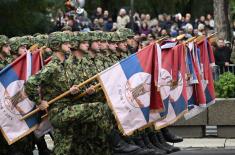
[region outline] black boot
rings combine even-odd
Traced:
[[[167,154],[171,153],[172,151],[172,149],[168,148],[161,144],[155,132],[150,132],[148,135],[150,140],[152,144],[158,148],[167,152]]]
[[[183,141],[183,138],[174,134],[171,132],[170,132],[168,128],[165,128],[161,129],[161,130],[165,140],[168,142],[174,143],[178,143]]]
[[[180,148],[179,147],[175,147],[167,143],[166,140],[165,140],[163,135],[161,131],[157,132],[156,133],[157,137],[160,143],[165,147],[170,149],[172,151],[170,152],[175,152],[180,151]]]
[[[133,142],[134,140],[135,144],[142,148],[142,149],[150,151],[151,153],[148,154],[151,155],[162,155],[162,153],[152,148],[148,148],[145,144],[142,138],[142,136],[137,136],[133,137]]]
[[[146,150],[143,149],[136,145],[130,144],[129,144],[122,139],[117,131],[113,130],[110,135],[110,141],[113,147],[113,149],[114,155],[152,155],[150,151]]]
[[[51,153],[51,152],[47,147],[46,140],[45,142],[44,136],[40,138],[36,138],[35,136],[35,141],[38,148],[39,154],[40,155],[50,155]]]
[[[153,145],[150,140],[147,134],[142,134],[142,138],[144,142],[146,147],[150,149],[153,149],[157,152],[159,152],[159,154],[163,155],[168,153],[166,151],[159,148]]]

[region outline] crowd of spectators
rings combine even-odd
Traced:
[[[207,14],[206,16],[201,16],[198,18],[192,19],[190,12],[183,15],[179,13],[171,15],[164,13],[154,17],[147,13],[142,13],[136,12],[132,13],[123,8],[120,9],[118,14],[115,16],[107,10],[103,10],[100,6],[95,11],[89,15],[83,8],[77,8],[75,9],[67,8],[67,12],[59,11],[55,24],[55,30],[61,30],[65,26],[70,26],[72,31],[88,31],[99,30],[108,32],[112,32],[124,27],[132,29],[136,35],[135,38],[141,38],[143,45],[145,42],[145,40],[150,41],[164,36],[168,36],[175,37],[181,34],[186,34],[186,39],[195,36],[212,34],[214,31],[214,20],[211,14]],[[234,62],[235,60],[230,59],[233,50],[235,56],[235,45],[230,42],[220,38],[215,46],[215,54],[216,64],[220,66],[226,66]],[[235,35],[235,21],[233,27],[234,37]]]
[[[188,13],[184,16],[180,13],[173,15],[165,14],[160,14],[156,17],[153,17],[149,14],[135,12],[131,16],[131,11],[127,11],[123,8],[120,9],[119,13],[115,16],[112,14],[110,14],[108,10],[104,10],[100,7],[96,7],[98,8],[92,14],[88,16],[87,12],[83,8],[74,9],[70,9],[65,13],[60,11],[56,20],[56,24],[55,29],[60,30],[63,26],[67,25],[71,27],[75,31],[79,31],[100,30],[108,32],[118,30],[116,29],[125,27],[133,29],[135,33],[144,36],[152,35],[155,37],[159,37],[167,35],[172,36],[176,36],[183,33],[187,33],[189,37],[196,35],[206,34],[209,31],[213,31],[214,27],[214,21],[211,14],[207,14],[206,16],[202,16],[193,20],[190,13]],[[116,17],[115,20],[113,17]]]

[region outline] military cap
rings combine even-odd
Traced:
[[[100,32],[100,37],[101,35],[100,40],[103,41],[109,41],[111,38],[110,32],[102,32],[101,34]]]
[[[80,41],[80,37],[78,36],[80,35],[79,32],[75,31],[77,32],[74,32],[71,34],[70,43],[73,49],[78,49],[79,45],[78,47]]]
[[[33,38],[33,43],[38,45],[40,47],[47,46],[48,42],[48,35],[46,34],[40,34],[36,36]]]
[[[0,48],[2,48],[3,45],[8,44],[8,37],[4,35],[0,35]],[[0,50],[1,53],[1,49]]]
[[[135,34],[134,33],[132,30],[132,29],[125,28],[121,28],[116,31],[119,33],[123,33],[121,34],[126,35],[127,39],[129,37],[134,37]]]
[[[111,38],[110,41],[113,42],[119,42],[120,41],[119,36],[116,32],[112,32],[111,34]]]
[[[48,38],[48,46],[53,50],[59,50],[61,45],[62,44],[66,42],[70,42],[71,40],[71,33],[63,32],[54,32],[50,34]]]
[[[90,34],[90,32],[81,32],[77,35],[80,37],[80,42],[85,41],[91,41],[91,37],[92,38]]]
[[[119,41],[125,41],[127,39],[127,35],[123,33],[117,33],[119,37]]]
[[[88,32],[91,38],[90,40],[93,41],[99,41],[101,38],[101,32],[97,31],[91,31],[89,32]]]
[[[9,43],[12,51],[13,53],[17,53],[18,48],[21,46],[20,41],[20,37],[13,37],[9,39]]]
[[[20,46],[25,45],[27,45],[29,47],[33,45],[34,43],[34,37],[29,35],[25,35],[27,36],[23,36],[19,38]]]

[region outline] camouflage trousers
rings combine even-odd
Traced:
[[[54,155],[86,155],[90,154],[103,155],[110,155],[112,154],[110,145],[108,141],[107,135],[110,133],[113,128],[113,121],[112,114],[107,105],[99,102],[93,103],[87,103],[68,106],[55,115],[50,116],[50,120],[54,128],[54,144],[55,146],[54,151]]]

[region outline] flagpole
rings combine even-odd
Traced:
[[[48,102],[48,106],[49,105],[61,99],[70,94],[70,91],[69,90],[56,97]],[[38,108],[36,108],[36,109],[25,115],[20,119],[21,121],[24,120],[29,117],[35,114],[41,110]],[[81,83],[77,86],[78,88],[84,85],[97,78],[98,76],[98,74],[96,74],[96,75]]]
[[[77,100],[82,97],[88,94],[86,93],[88,92],[84,92],[82,93],[72,99]],[[103,89],[99,86],[101,86],[100,82],[98,85],[97,83],[94,87],[94,88],[96,91],[97,92]],[[47,113],[41,117],[42,119],[46,117],[47,115],[48,117],[48,113]]]

